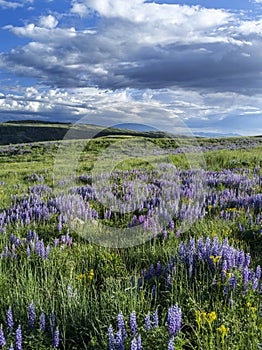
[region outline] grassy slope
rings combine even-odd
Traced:
[[[34,121],[24,121],[22,122],[14,122],[0,123],[0,145],[5,145],[22,143],[26,143],[48,141],[54,141],[61,140],[65,138],[76,139],[85,139],[106,136],[118,135],[141,136],[157,138],[159,137],[163,137],[163,134],[159,132],[141,132],[130,130],[102,127],[89,124],[88,125],[63,123],[46,123]]]
[[[25,325],[29,301],[34,300],[38,314],[42,310],[47,313],[53,308],[60,322],[59,327],[66,350],[86,349],[91,350],[106,349],[107,326],[115,320],[118,311],[122,310],[126,318],[132,310],[136,310],[141,325],[145,313],[159,305],[163,308],[177,301],[183,306],[183,323],[192,325],[187,334],[196,343],[199,336],[199,345],[182,349],[214,349],[217,341],[216,349],[222,349],[216,328],[223,323],[232,328],[228,342],[236,334],[235,339],[240,337],[248,339],[247,331],[241,336],[244,322],[251,325],[250,329],[257,329],[252,314],[248,315],[249,309],[241,299],[235,301],[236,309],[224,310],[218,293],[209,294],[204,278],[198,281],[203,287],[197,285],[191,290],[186,283],[186,272],[180,270],[172,293],[163,292],[162,297],[156,301],[150,298],[150,291],[137,294],[130,287],[130,279],[133,273],[139,274],[143,268],[149,269],[150,264],[167,261],[174,253],[180,240],[171,237],[166,243],[158,241],[125,250],[113,251],[82,242],[75,237],[73,250],[55,251],[49,261],[42,262],[38,259],[13,261],[11,268],[5,260],[0,271],[1,278],[0,289],[2,300],[0,304],[1,323],[5,316],[4,312],[11,304],[15,313],[15,319]],[[21,146],[15,148],[5,155],[0,153],[0,182],[4,181],[4,185],[0,185],[0,208],[8,206],[10,194],[15,193],[20,195],[38,182],[30,177],[34,173],[44,176],[44,183],[52,187],[52,178],[53,166],[59,142],[53,143],[37,143],[23,146],[25,153],[19,153]],[[256,241],[252,241],[252,237],[243,237],[233,224],[207,217],[203,222],[196,223],[181,240],[192,236],[197,237],[218,234],[221,240],[232,227],[230,242],[251,252],[253,264],[261,263],[261,237]],[[261,163],[261,146],[250,150],[210,151],[204,154],[207,168],[220,170],[224,168],[241,167],[253,168]],[[89,144],[80,162],[78,170],[79,174],[90,168],[101,152],[112,142],[119,140],[120,136],[114,135],[93,140]],[[202,327],[197,337],[193,336],[192,329],[197,331],[194,309],[211,311],[215,310],[220,317],[212,332],[207,328]],[[63,134],[71,125],[48,125],[44,124],[36,126],[32,124],[27,125],[12,124],[18,132],[27,128],[32,131],[35,126],[37,135],[55,137],[55,127]],[[151,349],[164,350],[162,334],[155,332],[152,336],[152,345],[144,346],[145,350]],[[95,273],[92,288],[77,279],[78,274],[88,273],[92,267]],[[36,226],[36,231],[44,236],[46,242],[53,231],[57,234],[56,226]],[[67,285],[78,289],[79,299],[69,302],[67,296]],[[29,345],[30,339],[25,334],[24,338],[27,343],[22,349],[50,349],[46,346],[40,347],[35,340]],[[186,159],[181,155],[172,155],[172,161],[179,166],[184,166]],[[169,140],[154,140],[157,145],[165,147],[171,146]],[[225,346],[225,349],[242,350],[245,343],[243,338],[240,346]],[[23,233],[21,227],[14,228],[13,233],[23,236],[27,234],[27,227]],[[1,248],[7,244],[7,235],[2,235]],[[249,339],[255,341],[258,337],[251,334]],[[257,349],[257,344],[253,345],[246,349]],[[204,144],[214,140],[202,140]],[[210,346],[210,339],[215,343]],[[158,336],[160,340],[157,346]]]

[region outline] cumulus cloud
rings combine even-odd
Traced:
[[[61,89],[52,89],[46,90],[31,87],[26,89],[20,94],[16,93],[0,94],[0,119],[5,120],[21,118],[40,119],[49,120],[79,122],[83,120],[87,123],[96,124],[104,126],[112,126],[121,123],[135,123],[144,124],[161,130],[177,133],[177,126],[184,122],[190,132],[199,132],[211,130],[219,132],[231,132],[257,134],[262,127],[262,96],[254,97],[232,93],[211,93],[205,94],[190,90],[178,89],[166,89],[156,90],[148,89],[139,91],[134,89],[127,89],[114,91],[110,90],[102,90],[95,88]],[[260,117],[260,126],[255,120]]]
[[[8,0],[9,1],[5,0],[0,0],[0,8],[6,9],[10,8],[15,9],[18,7],[22,7],[23,5],[23,3],[15,2]]]
[[[0,54],[0,67],[18,76],[36,78],[38,82],[51,90],[25,90],[23,98],[15,94],[6,94],[0,96],[0,114],[14,116],[15,110],[30,116],[37,116],[49,119],[55,115],[75,120],[88,114],[90,122],[103,124],[107,121],[113,124],[128,118],[136,122],[148,123],[153,122],[169,129],[171,123],[177,118],[181,118],[193,129],[197,129],[204,125],[206,129],[213,128],[218,130],[242,123],[246,127],[248,121],[261,120],[262,54],[261,50],[262,32],[262,21],[258,18],[245,17],[242,12],[231,12],[224,9],[209,9],[198,6],[190,6],[174,4],[159,4],[142,0],[125,1],[121,0],[73,0],[67,14],[54,13],[43,16],[20,27],[13,25],[4,26],[6,30],[20,37],[27,39],[27,44],[14,48],[9,52]],[[91,18],[90,27],[86,25]]]
[[[84,4],[82,3],[74,2],[72,7],[71,9],[71,13],[73,13],[79,15],[81,17],[83,17],[88,14],[89,10],[88,12],[88,7]]]
[[[261,35],[261,21],[241,20],[237,15],[221,9],[209,9],[196,6],[183,6],[175,4],[165,4],[149,3],[139,0],[126,2],[122,0],[88,0],[80,2],[74,1],[70,12],[83,17],[93,12],[100,18],[96,28],[81,30],[71,27],[58,27],[58,20],[52,15],[39,18],[38,24],[30,23],[22,27],[8,26],[4,27],[15,34],[33,40],[27,45],[0,56],[0,65],[18,74],[26,74],[37,78],[46,84],[60,88],[96,86],[102,88],[116,89],[128,87],[141,89],[148,88],[181,87],[210,89],[222,91],[241,91],[260,88],[261,80],[259,73],[262,69]],[[251,33],[258,35],[255,40]]]
[[[57,19],[53,16],[51,15],[47,15],[49,16],[44,16],[40,17],[39,22],[39,26],[44,28],[51,29],[55,28],[56,27],[58,23]]]

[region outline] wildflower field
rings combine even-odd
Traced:
[[[66,173],[67,166],[74,157],[78,143],[59,141],[0,146],[0,349],[39,349],[138,350],[209,349],[254,350],[262,349],[262,282],[261,275],[262,253],[262,137],[222,139],[198,139],[198,153],[186,139],[183,144],[164,138],[146,139],[156,151],[149,161],[137,158],[117,159],[118,153],[114,147],[117,166],[108,174],[100,165],[99,155],[108,153],[106,148],[127,139],[123,136],[106,136],[90,140],[80,152],[72,173]],[[71,151],[72,159],[63,156],[63,143]],[[154,165],[163,155],[169,163]],[[105,165],[113,161],[111,155],[108,160],[103,159]],[[194,162],[201,152],[201,162]],[[146,141],[144,135],[138,142]]]

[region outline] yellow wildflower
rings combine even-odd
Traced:
[[[221,325],[221,326],[217,328],[217,332],[218,331],[223,335],[225,335],[229,330],[229,328],[227,327],[224,326],[226,325]]]
[[[218,263],[220,260],[222,256],[215,256],[211,255],[209,258],[213,261],[214,264]]]
[[[94,272],[92,268],[89,273],[88,278],[90,280],[92,280],[94,276]]]
[[[87,276],[84,274],[80,274],[78,275],[77,275],[76,279],[80,281],[81,281]]]
[[[205,316],[204,314],[204,318],[207,322],[211,323],[216,320],[217,316],[215,312],[214,311],[209,313],[208,312]]]

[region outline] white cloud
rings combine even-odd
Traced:
[[[77,14],[81,17],[83,17],[87,15],[89,11],[88,12],[88,7],[84,4],[83,3],[79,3],[75,2],[72,7],[71,10],[72,13]]]
[[[0,0],[0,7],[4,9],[12,8],[15,9],[18,7],[22,7],[23,5],[22,3],[14,2],[7,0],[9,1],[4,0]]]
[[[163,130],[175,133],[179,120],[186,124],[191,131],[214,130],[221,132],[236,132],[245,134],[248,129],[250,134],[256,134],[257,130],[254,126],[254,119],[262,115],[262,96],[250,97],[233,93],[205,94],[190,90],[179,89],[173,90],[168,89],[139,91],[131,89],[112,91],[106,91],[95,88],[83,88],[66,90],[56,89],[44,90],[30,87],[25,89],[22,96],[15,93],[0,96],[0,117],[12,118],[17,119],[19,115],[33,118],[62,121],[72,121],[77,122],[83,118],[88,123],[108,126],[112,126],[119,123],[140,123]],[[257,128],[262,127],[262,121],[257,124]]]
[[[58,23],[57,19],[53,16],[51,15],[47,15],[49,16],[44,16],[40,17],[39,22],[39,26],[44,28],[51,29],[55,28],[56,27]]]
[[[255,20],[246,21],[242,23],[241,24],[238,29],[239,31],[240,32],[245,35],[256,34],[262,35],[262,19],[254,21]],[[261,1],[262,3],[262,0]]]
[[[62,15],[56,14],[40,17],[39,21],[28,23],[20,27],[9,25],[4,28],[14,34],[30,40],[28,44],[13,49],[8,53],[0,55],[0,67],[20,76],[36,78],[42,84],[50,88],[50,92],[31,89],[24,91],[24,99],[16,95],[0,97],[2,114],[14,115],[16,111],[48,118],[69,116],[73,121],[88,113],[93,123],[117,123],[125,118],[144,123],[160,123],[168,128],[172,120],[178,117],[186,121],[190,127],[196,129],[202,127],[218,129],[236,127],[247,124],[246,120],[260,119],[262,86],[261,20],[246,18],[242,15],[221,9],[209,9],[198,6],[181,6],[177,4],[165,4],[149,3],[142,0],[125,1],[121,0],[84,0],[72,2],[68,13]],[[84,27],[84,23],[89,23],[89,19],[93,28]],[[95,14],[95,21],[90,17]],[[103,89],[109,89],[106,94]]]
[[[25,6],[28,3],[32,3],[35,1],[33,0],[20,0],[20,2],[13,1],[9,0],[0,0],[0,8],[7,9],[16,9],[16,8]]]

